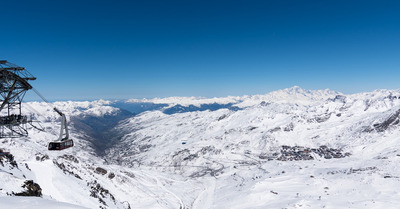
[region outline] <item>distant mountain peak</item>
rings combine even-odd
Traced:
[[[294,86],[289,88],[283,89],[289,92],[292,92],[301,93],[306,91],[308,91],[298,86]]]
[[[294,87],[279,90],[270,92],[270,93],[264,95],[260,95],[248,96],[248,99],[244,99],[240,106],[249,106],[257,104],[261,101],[281,103],[294,103],[307,105],[312,104],[316,102],[321,102],[336,97],[336,95],[342,95],[341,93],[327,89],[323,90],[306,90],[298,86],[292,86]]]
[[[298,86],[295,86],[281,90],[274,91],[277,92],[284,92],[290,94],[300,94],[304,95],[311,94],[324,95],[328,95],[330,96],[335,95],[342,94],[342,93],[328,89],[312,90],[304,89]]]

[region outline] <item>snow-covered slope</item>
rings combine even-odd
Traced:
[[[399,160],[399,129],[397,125],[399,121],[400,91],[377,90],[373,92],[349,95],[327,90],[311,91],[294,87],[265,95],[243,97],[237,101],[238,110],[221,109],[214,111],[198,111],[173,114],[164,114],[162,110],[146,112],[123,122],[116,129],[123,134],[122,140],[107,152],[112,162],[139,169],[143,168],[165,172],[175,173],[191,178],[206,178],[212,176],[217,179],[214,183],[205,183],[211,185],[212,189],[204,189],[210,196],[204,197],[208,202],[207,208],[273,208],[310,206],[314,208],[324,207],[352,207],[365,208],[365,205],[379,207],[388,199],[398,198],[397,193],[399,170],[396,165]],[[300,148],[307,151],[318,148],[326,146],[326,150],[336,150],[342,158],[332,159],[330,155],[319,155],[314,152],[308,153],[296,153]],[[309,161],[278,161],[302,154],[315,160]],[[282,146],[290,146],[291,153],[285,155]],[[396,204],[390,201],[386,206],[392,207]]]
[[[56,201],[52,200],[35,197],[13,197],[9,196],[7,197],[0,197],[0,205],[2,208],[6,208],[13,209],[11,208],[20,209],[45,209],[43,208],[49,209],[53,208],[62,209],[88,209],[88,208],[77,205],[70,204]]]
[[[87,127],[81,127],[84,118],[101,119],[118,115],[122,111],[108,105],[102,101],[93,102],[58,102],[53,105],[68,115],[71,121],[79,121],[78,125],[71,122],[71,136],[75,143],[75,147],[60,151],[47,151],[47,143],[58,138],[60,124],[59,119],[50,106],[45,103],[30,103],[26,104],[40,121],[45,133],[32,127],[29,129],[30,137],[12,138],[1,138],[1,149],[10,152],[12,161],[5,157],[0,157],[3,162],[0,166],[0,208],[24,208],[31,204],[43,204],[43,208],[166,208],[179,208],[181,202],[167,189],[160,189],[162,184],[170,179],[172,175],[167,175],[161,179],[157,179],[161,174],[113,165],[105,164],[106,160],[99,157],[93,144],[97,142],[91,135],[86,133]],[[32,199],[32,203],[28,202],[26,198],[16,197],[12,199],[4,196],[13,195],[28,190],[22,187],[25,182],[31,180],[40,186],[43,201],[36,198]],[[172,177],[176,182],[168,183],[178,187],[185,182],[178,181],[180,177]],[[187,189],[180,190],[185,192]]]
[[[111,158],[132,165],[139,161],[149,164],[159,163],[165,164],[167,158],[173,166],[175,154],[180,151],[195,155],[200,151],[218,159],[224,156],[230,159],[242,159],[244,154],[257,158],[261,155],[265,155],[278,149],[283,145],[296,146],[317,147],[324,145],[334,148],[343,149],[351,153],[355,152],[354,148],[370,144],[379,138],[387,135],[386,130],[377,130],[377,124],[382,123],[396,113],[400,108],[400,91],[378,91],[347,96],[330,91],[310,91],[300,90],[296,88],[274,92],[264,96],[251,97],[238,103],[242,108],[235,110],[221,109],[214,111],[199,111],[176,114],[165,114],[161,111],[155,111],[145,112],[122,123],[116,128],[123,136],[120,141],[108,152]],[[292,95],[294,100],[287,102]],[[256,103],[251,106],[243,104]]]
[[[89,208],[297,208],[397,208],[400,201],[399,187],[400,170],[397,166],[400,160],[400,90],[377,90],[373,92],[348,95],[329,90],[306,90],[295,87],[262,95],[220,98],[171,98],[147,100],[132,100],[125,102],[124,107],[146,104],[136,116],[120,108],[121,104],[109,101],[79,102],[58,102],[53,104],[69,116],[71,131],[76,147],[59,152],[50,152],[46,150],[47,143],[56,138],[59,130],[59,119],[46,103],[27,103],[27,112],[33,112],[47,132],[41,132],[31,128],[29,138],[0,139],[0,147],[13,154],[18,168],[6,161],[0,167],[0,206],[20,203],[25,200],[20,197],[7,197],[7,195],[25,190],[21,186],[29,179],[41,186],[44,201],[38,204],[53,204],[57,201]]]

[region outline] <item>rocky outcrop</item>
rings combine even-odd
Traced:
[[[42,190],[39,184],[33,182],[33,180],[28,180],[23,183],[25,184],[21,186],[26,189],[25,190],[25,191],[18,193],[13,194],[16,196],[30,196],[41,197],[42,195]]]
[[[37,153],[36,156],[36,160],[39,161],[44,161],[50,159],[48,155],[47,154]]]
[[[104,207],[100,207],[102,208],[106,208],[106,206],[108,206],[105,200],[103,200],[109,198],[113,201],[114,205],[116,202],[115,198],[108,190],[103,187],[96,181],[94,181],[87,183],[87,185],[91,189],[90,196],[98,199],[99,201]]]
[[[4,162],[8,162],[11,166],[11,167],[15,167],[18,168],[18,164],[17,163],[14,159],[14,157],[11,153],[7,152],[3,152],[3,150],[0,150],[1,155],[0,156],[0,166],[1,164],[4,168]]]
[[[399,124],[400,120],[399,118],[400,112],[400,110],[397,110],[394,114],[390,115],[386,120],[380,123],[375,124],[373,125],[374,129],[378,132],[382,132],[386,130],[391,126],[393,126]]]
[[[82,180],[82,178],[77,174],[72,171],[72,169],[77,169],[71,166],[72,165],[67,165],[62,162],[58,162],[55,158],[53,161],[53,162],[58,168],[62,170],[65,174],[69,174],[75,176],[77,178]]]
[[[95,170],[95,173],[103,175],[107,174],[107,170],[103,168],[99,167],[98,166]]]
[[[72,155],[63,155],[58,157],[58,158],[64,159],[74,163],[79,163],[78,159],[74,156]]]
[[[271,160],[275,159],[281,161],[291,161],[310,160],[314,160],[316,156],[318,156],[326,159],[339,158],[343,158],[351,155],[349,154],[351,153],[345,153],[340,149],[329,148],[326,146],[321,146],[318,148],[309,148],[301,146],[289,146],[283,145],[280,150],[280,153],[274,153],[272,156],[268,157],[264,156],[259,156],[261,160],[262,159],[267,159]]]

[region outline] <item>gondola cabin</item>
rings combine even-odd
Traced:
[[[71,147],[75,146],[74,145],[74,144],[72,139],[69,139],[64,141],[50,142],[48,146],[48,150],[61,150]]]

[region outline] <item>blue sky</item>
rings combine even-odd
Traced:
[[[177,1],[155,0],[141,1],[67,0],[63,1],[37,0],[2,1],[0,17],[2,28],[0,36],[0,58],[25,67],[39,79],[30,83],[50,100],[122,99],[179,96],[203,96],[207,97],[252,94],[259,94],[296,85],[306,89],[323,89],[327,88],[345,93],[353,93],[378,89],[400,89],[400,1],[393,1],[289,0],[272,1],[238,0],[185,0]],[[27,98],[35,98],[29,94]]]

